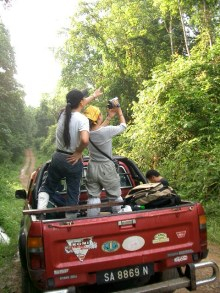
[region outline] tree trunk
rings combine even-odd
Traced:
[[[169,27],[169,36],[170,40],[171,52],[172,56],[174,53],[174,49],[173,40],[172,25],[172,16],[170,16]]]
[[[188,44],[186,33],[185,25],[184,24],[183,15],[180,3],[180,0],[178,0],[178,7],[181,21],[182,27],[184,38],[185,45],[186,51],[188,56],[190,57],[190,53],[189,49]]]
[[[212,47],[212,43],[211,28],[210,21],[211,23],[210,16],[210,12],[207,8],[207,4],[206,0],[203,0],[203,14],[205,29],[207,32],[209,39],[209,43],[211,48]]]
[[[168,22],[169,22],[168,26],[166,22],[166,17],[164,21],[165,27],[166,30],[169,35],[170,43],[171,51],[171,55],[175,54],[174,53],[173,37],[172,30],[172,16],[170,13],[170,17]]]

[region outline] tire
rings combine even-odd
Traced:
[[[158,280],[159,282],[164,281],[171,280],[179,277],[179,273],[177,269],[175,268],[171,268],[173,269],[168,269],[160,273],[159,274],[159,278]],[[166,291],[163,292],[169,293],[173,293],[177,290],[168,290]]]
[[[21,270],[22,286],[22,293],[39,293],[43,291],[38,290],[33,284],[29,276],[29,274],[27,270],[25,270],[21,265]]]
[[[20,261],[22,268],[27,270],[27,264],[26,260],[25,247],[26,243],[25,245],[25,238],[23,233],[21,232],[23,231],[20,231],[18,244],[19,252]]]

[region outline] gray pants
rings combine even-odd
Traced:
[[[121,194],[120,179],[119,175],[116,171],[114,164],[112,161],[109,160],[104,162],[98,162],[90,161],[88,167],[86,177],[86,186],[88,193],[89,198],[87,204],[96,204],[101,203],[100,196],[103,188],[104,188],[108,197],[110,201],[114,201],[118,202],[123,201]],[[100,214],[100,208],[95,208],[93,209],[88,209],[87,214],[89,216],[94,216]],[[114,206],[112,209],[113,212],[117,212],[120,210],[120,206]]]

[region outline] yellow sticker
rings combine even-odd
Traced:
[[[168,238],[166,233],[159,233],[155,235],[153,240],[152,243],[154,244],[168,242],[170,241],[169,238]]]

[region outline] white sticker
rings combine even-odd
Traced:
[[[65,247],[65,251],[67,254],[71,253],[75,253],[75,254],[80,261],[83,261],[89,249],[96,249],[97,247],[97,243],[92,241],[92,238],[94,237],[88,237],[84,238],[72,239],[66,240],[68,246]]]
[[[184,238],[186,234],[186,230],[182,231],[176,232],[177,237],[180,238]]]
[[[65,269],[54,270],[54,275],[63,274],[70,272],[69,271],[69,269],[67,268]]]
[[[174,257],[174,262],[182,262],[188,260],[188,256],[186,255],[182,255],[184,256],[179,256],[175,258]]]
[[[123,248],[128,251],[135,251],[140,249],[144,246],[145,242],[145,241],[142,237],[138,236],[132,236],[127,238],[123,241],[122,246]]]

